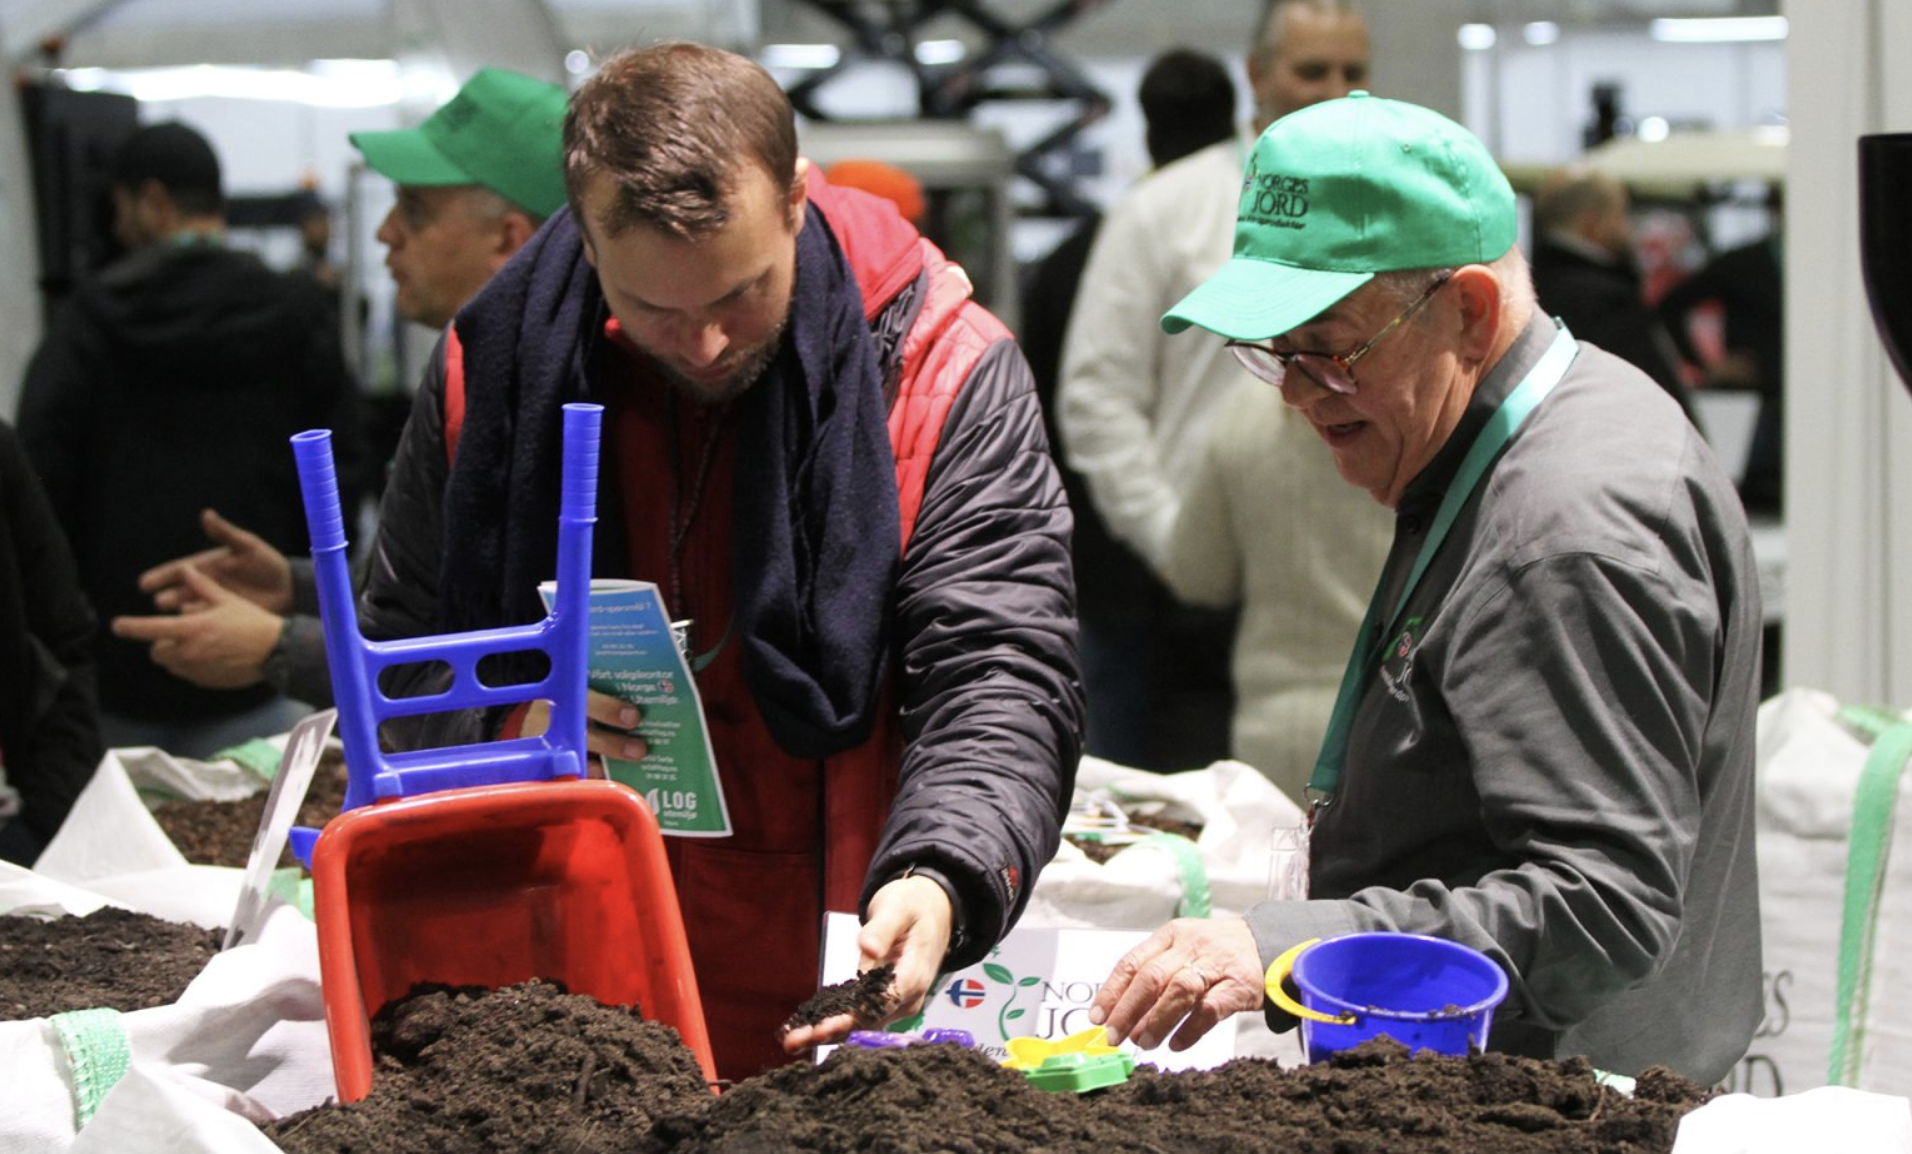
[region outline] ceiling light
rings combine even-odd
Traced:
[[[1785,40],[1788,29],[1787,17],[1782,16],[1756,17],[1680,18],[1653,19],[1649,25],[1649,34],[1655,41],[1680,43],[1716,43]]]
[[[769,68],[820,70],[834,67],[842,56],[836,45],[825,43],[778,43],[764,46],[760,55],[760,63]]]
[[[965,51],[962,41],[955,39],[938,39],[919,42],[914,48],[914,56],[918,63],[927,66],[949,65],[957,63],[963,58]]]
[[[1480,23],[1466,23],[1459,27],[1457,37],[1460,48],[1470,51],[1482,51],[1493,48],[1497,41],[1497,33],[1492,25]]]
[[[1523,29],[1523,38],[1528,45],[1537,47],[1553,44],[1560,38],[1560,26],[1554,21],[1534,21],[1526,24]]]
[[[74,90],[120,92],[142,101],[165,102],[207,97],[281,101],[336,108],[378,107],[395,103],[400,94],[398,74],[389,62],[317,61],[309,71],[209,65],[117,70],[91,68],[60,71],[61,81]]]

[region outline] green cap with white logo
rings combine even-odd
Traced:
[[[1516,244],[1518,224],[1514,194],[1504,174],[1478,138],[1456,123],[1424,107],[1358,92],[1299,110],[1273,123],[1256,142],[1244,175],[1232,259],[1165,314],[1160,323],[1171,334],[1195,325],[1236,340],[1261,340],[1284,334],[1313,318],[1383,271],[1453,267],[1495,261]]]

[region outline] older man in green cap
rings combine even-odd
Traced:
[[[376,233],[388,250],[386,264],[397,286],[397,311],[408,320],[440,329],[565,201],[561,156],[561,129],[567,96],[560,86],[492,67],[477,72],[451,101],[414,129],[353,133],[350,138],[372,169],[396,182],[398,200]]]
[[[1747,528],[1730,480],[1675,403],[1644,374],[1537,312],[1508,184],[1482,144],[1458,125],[1426,109],[1359,93],[1291,114],[1262,135],[1244,172],[1233,259],[1166,314],[1171,333],[1196,324],[1228,338],[1238,358],[1314,427],[1344,477],[1396,512],[1396,536],[1349,664],[1310,788],[1310,878],[1305,899],[1267,901],[1239,919],[1173,921],[1124,958],[1097,995],[1091,1015],[1118,1037],[1185,1047],[1227,1015],[1263,1008],[1278,1029],[1295,1023],[1264,996],[1265,967],[1309,939],[1367,931],[1408,932],[1459,941],[1486,954],[1510,976],[1511,992],[1492,1020],[1491,1047],[1543,1058],[1585,1053],[1600,1068],[1630,1074],[1659,1063],[1712,1083],[1740,1060],[1762,1013],[1753,816],[1760,605]]]
[[[473,75],[456,96],[416,128],[350,135],[370,167],[397,183],[397,202],[378,230],[397,289],[397,311],[408,320],[440,329],[566,200],[561,154],[567,93],[556,84],[489,67]],[[206,509],[201,519],[216,548],[150,569],[139,580],[164,615],[116,618],[112,627],[119,636],[154,642],[153,658],[178,676],[203,687],[232,688],[268,681],[293,698],[324,705],[332,699],[309,562],[294,563],[254,534]]]

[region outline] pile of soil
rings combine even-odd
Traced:
[[[496,991],[429,989],[388,1006],[372,1020],[375,1072],[372,1091],[358,1104],[324,1106],[267,1125],[265,1133],[291,1154],[320,1151],[437,1154],[448,1151],[485,1151],[494,1154],[597,1154],[630,1149],[633,1137],[647,1134],[656,1115],[701,1111],[712,1095],[692,1054],[668,1025],[642,1020],[634,1010],[607,1007],[587,997],[566,994],[554,983],[537,981]]]
[[[24,915],[6,916],[0,932],[0,1019],[25,1019],[96,1007],[130,1012],[174,1003],[220,948],[224,933],[105,906],[89,915],[45,920]]]
[[[539,983],[497,991],[429,992],[394,1005],[374,1023],[379,1069],[370,1097],[350,1107],[329,1106],[275,1123],[266,1132],[291,1153],[467,1150],[642,1154],[779,1151],[994,1152],[1205,1154],[1276,1149],[1303,1154],[1641,1154],[1671,1150],[1679,1118],[1711,1097],[1712,1091],[1663,1070],[1648,1071],[1632,1098],[1601,1087],[1585,1061],[1545,1062],[1490,1053],[1461,1059],[1419,1055],[1381,1039],[1319,1065],[1287,1071],[1270,1062],[1242,1058],[1210,1072],[1160,1073],[1142,1066],[1127,1084],[1080,1096],[1043,1092],[979,1052],[942,1044],[875,1050],[844,1047],[819,1066],[801,1062],[742,1082],[716,1097],[703,1088],[694,1061],[668,1028]]]
[[[249,797],[231,801],[169,801],[154,807],[153,815],[180,853],[191,863],[244,868],[247,864],[252,842],[259,829],[268,795],[266,789]],[[319,828],[342,811],[347,780],[343,756],[332,748],[323,753],[294,824]],[[282,854],[279,866],[290,866],[298,864],[288,849]]]
[[[1239,1059],[1213,1071],[1166,1073],[1140,1067],[1128,1084],[1081,1096],[1043,1092],[975,1051],[939,1045],[896,1050],[840,1050],[821,1066],[792,1066],[737,1085],[700,1114],[665,1118],[633,1149],[644,1153],[742,1151],[1007,1152],[1040,1149],[1058,1154],[1108,1154],[1113,1151],[1192,1154],[1278,1150],[1295,1154],[1550,1154],[1670,1151],[1680,1117],[1709,1097],[1711,1091],[1662,1070],[1646,1076],[1633,1099],[1600,1087],[1586,1062],[1543,1062],[1494,1054],[1469,1058],[1413,1057],[1392,1041],[1378,1040],[1321,1065],[1286,1071],[1267,1061]]]

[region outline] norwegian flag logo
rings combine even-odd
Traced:
[[[981,981],[971,978],[952,981],[946,990],[946,995],[955,1006],[961,1009],[972,1009],[982,1004],[986,996],[986,988]]]

